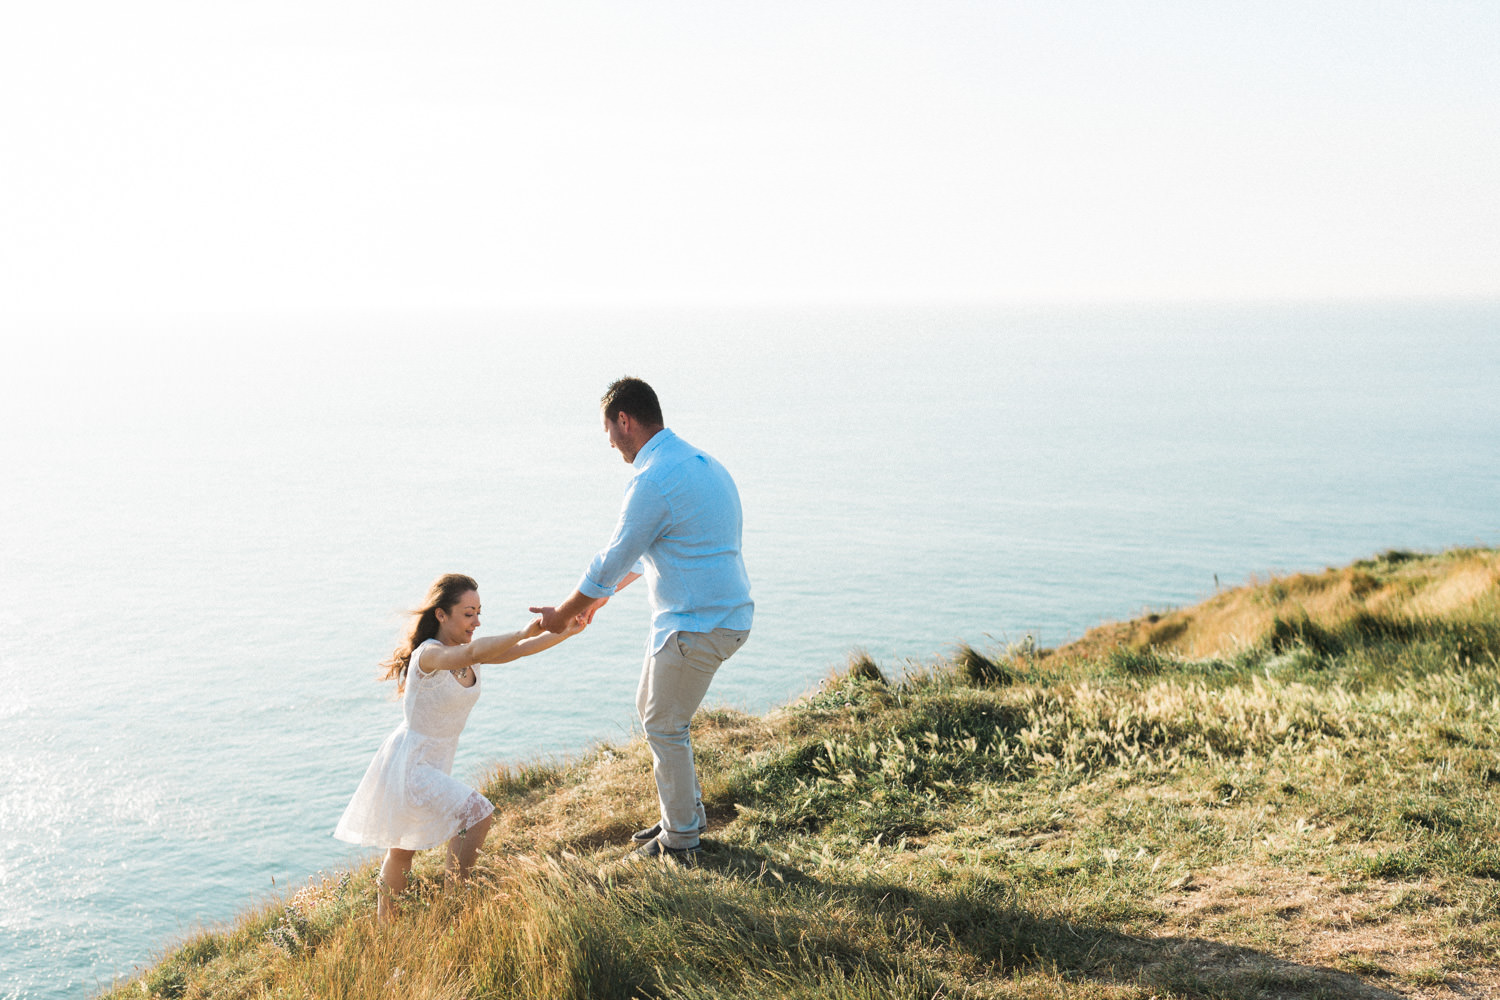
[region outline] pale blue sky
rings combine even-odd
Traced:
[[[306,0],[227,4],[157,0],[126,4],[61,0],[8,12],[0,41],[0,310],[68,312],[495,307],[514,303],[1170,300],[1500,295],[1500,4],[1489,2],[853,2],[379,3]]]

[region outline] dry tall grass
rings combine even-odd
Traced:
[[[1270,579],[1223,591],[1195,606],[1100,627],[1057,652],[1064,656],[1086,657],[1102,655],[1121,647],[1134,650],[1153,648],[1176,655],[1197,658],[1233,656],[1257,643],[1278,622],[1310,621],[1326,631],[1336,631],[1364,617],[1397,622],[1468,619],[1493,620],[1500,615],[1500,551],[1464,548],[1428,558],[1397,550],[1344,568]]]

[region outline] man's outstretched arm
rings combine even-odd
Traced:
[[[549,632],[560,633],[568,628],[573,619],[579,615],[584,615],[586,623],[591,621],[598,608],[608,601],[609,597],[589,597],[576,589],[560,606],[533,607],[528,610],[541,616],[543,628]],[[616,593],[642,575],[632,571],[624,576],[614,588]]]

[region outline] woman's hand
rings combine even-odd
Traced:
[[[539,635],[546,631],[544,626],[542,617],[539,616],[529,622],[523,631],[523,638],[531,638]]]
[[[565,638],[575,635],[582,631],[587,627],[592,616],[588,611],[575,617],[569,624],[568,628],[564,631],[563,636]]]

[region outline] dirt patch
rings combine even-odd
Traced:
[[[1423,998],[1500,997],[1500,970],[1481,967],[1456,968],[1452,950],[1446,947],[1436,905],[1426,907],[1423,902],[1441,903],[1441,887],[1434,883],[1373,880],[1348,886],[1324,874],[1226,868],[1199,872],[1154,900],[1166,917],[1155,933],[1160,936],[1201,939],[1206,937],[1262,952],[1301,966],[1337,969],[1355,975],[1371,986],[1405,996]]]

